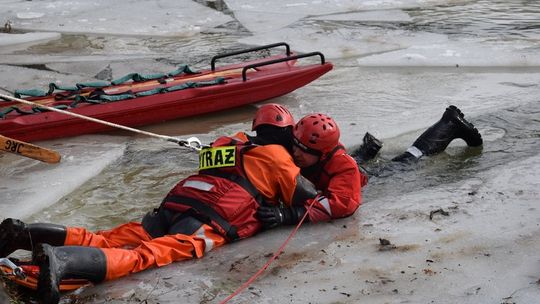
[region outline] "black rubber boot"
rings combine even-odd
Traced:
[[[464,114],[455,106],[452,105],[447,108],[442,117],[439,121],[430,127],[423,133],[418,138],[413,144],[414,147],[421,151],[423,155],[432,155],[444,151],[451,141],[457,138],[463,139],[467,144],[468,146],[475,147],[480,146],[484,143],[480,134],[473,124],[464,119]],[[414,158],[414,156],[408,152],[405,153],[393,159],[395,161],[402,161]]]
[[[67,232],[65,226],[43,223],[26,224],[18,219],[6,218],[0,225],[0,257],[6,257],[17,249],[32,250],[33,245],[37,245],[39,243],[45,243],[56,246],[64,245]]]
[[[40,304],[55,304],[59,302],[60,296],[59,285],[62,279],[85,279],[95,283],[105,280],[107,268],[106,257],[104,253],[101,249],[93,247],[73,246],[67,246],[55,247],[45,244],[38,244],[33,252],[33,263],[40,267],[40,271],[37,288],[38,300]]]
[[[364,163],[374,158],[382,147],[383,143],[368,132],[366,132],[363,138],[363,142],[361,146],[350,154],[358,163]]]

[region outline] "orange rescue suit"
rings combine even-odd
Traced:
[[[362,175],[355,160],[347,154],[342,145],[339,145],[336,149],[324,158],[316,167],[306,170],[302,170],[302,174],[309,180],[314,183],[317,190],[321,192],[323,196],[319,197],[309,212],[309,218],[311,222],[326,221],[333,219],[347,217],[351,215],[357,210],[361,203],[361,187],[367,183],[367,178]]]
[[[229,242],[234,239],[215,218],[210,217],[210,221],[202,223],[200,228],[191,235],[181,234],[168,234],[161,237],[153,238],[147,233],[140,223],[131,222],[106,231],[90,232],[83,228],[71,227],[67,228],[66,245],[92,246],[102,248],[107,260],[107,269],[106,280],[114,279],[152,267],[166,265],[175,261],[202,257],[205,252]],[[281,145],[248,146],[248,139],[244,133],[239,133],[232,137],[224,137],[217,140],[216,146],[227,143],[234,143],[242,150],[234,169],[229,168],[215,169],[223,175],[230,173],[241,175],[254,187],[265,201],[276,203],[280,201],[287,205],[291,205],[300,171],[295,165],[289,153]],[[255,217],[256,206],[255,198],[246,196],[246,190],[226,178],[202,172],[183,180],[172,189],[169,195],[178,195],[192,198],[203,203],[234,227],[238,239],[248,237],[258,232],[262,227]],[[187,208],[177,201],[166,208],[179,211],[190,209],[189,203]],[[226,205],[238,198],[234,206]],[[198,208],[195,212],[203,212],[205,208]],[[204,194],[204,189],[208,189],[208,195]],[[246,210],[241,209],[247,206]]]

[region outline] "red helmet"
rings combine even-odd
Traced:
[[[330,117],[324,114],[318,113],[310,114],[302,118],[295,126],[293,132],[295,144],[303,150],[307,152],[318,152],[323,155],[330,152],[333,149],[339,144],[340,133],[339,128],[335,121]]]
[[[294,126],[294,119],[292,115],[289,110],[285,107],[279,104],[269,103],[271,104],[266,104],[260,107],[256,113],[252,123],[252,131],[256,129],[259,125],[271,125],[275,126],[280,127]]]

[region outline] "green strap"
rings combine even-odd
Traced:
[[[187,82],[183,84],[166,88],[163,92],[171,92],[185,89],[190,88],[195,88],[209,86],[213,85],[222,84],[226,82],[224,77],[216,77],[215,79],[211,81],[191,82]]]
[[[182,65],[177,69],[173,71],[166,74],[161,73],[149,74],[144,75],[137,73],[131,73],[124,76],[118,79],[111,81],[111,85],[117,85],[122,84],[131,80],[135,82],[141,82],[150,80],[163,79],[168,77],[172,77],[177,76],[181,74],[195,74],[200,73],[190,69],[188,65]]]
[[[111,102],[124,100],[128,99],[132,99],[136,97],[134,94],[124,94],[112,95],[102,94],[104,95],[99,95],[99,100],[102,101],[106,101]]]
[[[171,77],[177,76],[184,73],[187,74],[197,74],[201,72],[194,71],[189,68],[190,67],[186,65],[182,65],[177,69],[173,71],[168,73],[167,75]]]
[[[37,97],[43,97],[47,96],[47,92],[43,90],[39,89],[29,89],[25,90],[17,90],[13,93],[16,98],[20,98],[24,96]]]
[[[99,81],[97,82],[93,82],[77,83],[76,86],[80,89],[88,87],[93,88],[101,88],[105,87],[110,86],[110,83],[106,82]]]
[[[162,93],[168,92],[172,92],[174,91],[183,90],[189,88],[193,88],[194,86],[194,82],[187,82],[180,85],[173,86],[166,88],[165,87],[162,91]]]
[[[112,81],[111,82],[112,85],[118,85],[126,82],[131,80],[135,82],[141,82],[151,80],[162,79],[167,77],[165,74],[161,73],[150,74],[144,75],[137,73],[132,73],[120,78]]]
[[[83,96],[77,95],[75,98],[74,102],[71,103],[69,107],[72,108],[74,108],[78,106],[78,104],[82,103],[101,104],[106,103],[98,100],[90,99],[89,99]]]
[[[133,76],[137,73],[130,73],[118,79],[111,81],[111,84],[114,85],[118,85],[126,82],[133,79]]]
[[[202,87],[226,83],[225,78],[223,77],[216,77],[214,80],[208,81],[195,82],[195,87]]]
[[[162,93],[164,88],[157,88],[153,89],[136,93],[135,95],[138,97],[142,97],[149,96],[157,94]]]
[[[0,118],[5,118],[5,116],[14,110],[15,110],[16,107],[12,106],[11,107],[7,107],[0,111]]]
[[[46,112],[50,112],[51,110],[37,106],[33,106],[32,109],[33,113],[39,113]],[[56,105],[58,106],[53,106],[53,108],[60,109],[60,110],[64,110],[68,109],[68,106],[66,105]],[[31,113],[25,113],[28,114],[33,114]]]
[[[21,108],[15,106],[11,106],[4,109],[4,110],[0,111],[0,118],[5,118],[6,115],[11,112],[14,111],[21,115],[26,115],[45,112],[49,112],[50,110],[37,106],[33,106],[30,111],[26,111],[21,109]],[[56,105],[58,106],[54,106],[54,108],[58,109],[65,110],[69,108],[67,105]]]
[[[214,80],[197,82],[186,82],[182,84],[165,88],[157,88],[145,91],[139,92],[135,94],[131,93],[126,93],[114,95],[106,94],[97,94],[89,98],[77,94],[74,101],[69,106],[63,105],[54,106],[55,108],[62,109],[75,108],[81,103],[101,104],[109,102],[122,101],[122,100],[133,99],[137,97],[143,97],[157,94],[177,91],[192,88],[204,87],[213,85],[222,84],[226,82],[224,77],[216,77]],[[33,107],[31,112],[24,111],[14,106],[5,109],[0,112],[0,118],[4,118],[9,113],[14,110],[23,115],[28,114],[39,113],[48,111],[38,106]],[[96,87],[103,83],[87,83],[83,84],[77,84],[78,89],[84,86],[94,85]],[[61,87],[54,84],[49,86],[59,90]],[[44,91],[42,97],[47,95]],[[26,90],[30,92],[35,90]],[[100,89],[93,92],[101,91]],[[64,90],[65,86],[61,89]]]
[[[192,70],[186,65],[181,65],[179,68],[166,74],[162,73],[148,74],[145,75],[137,73],[132,73],[111,82],[107,82],[101,81],[78,83],[74,86],[65,86],[54,83],[49,83],[49,89],[46,91],[39,89],[28,89],[16,90],[14,94],[15,98],[21,98],[25,96],[36,97],[44,97],[53,94],[57,90],[72,92],[78,91],[84,88],[103,88],[108,86],[121,84],[131,80],[137,82],[160,79],[177,76],[181,74],[194,74],[201,73]]]
[[[75,91],[79,91],[79,88],[76,86],[64,86],[58,85],[55,83],[50,83],[49,86],[49,90],[47,94],[50,95],[56,90],[68,91],[72,92]]]

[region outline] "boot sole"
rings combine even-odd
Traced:
[[[445,110],[447,110],[444,115],[447,119],[449,119],[458,126],[460,127],[460,132],[458,132],[458,138],[462,139],[466,142],[468,146],[474,147],[481,146],[483,142],[481,135],[477,129],[475,128],[473,124],[469,122],[465,119],[463,114],[460,109],[455,106],[451,105]],[[453,113],[448,112],[450,109]]]
[[[49,258],[54,256],[53,248],[49,245],[43,244],[39,244],[34,251],[33,256],[33,262],[40,267],[40,273],[39,273],[37,290],[40,304],[56,304],[60,301],[60,296],[58,282],[55,277],[56,274],[51,271],[57,268],[54,264],[55,263],[54,259]]]

